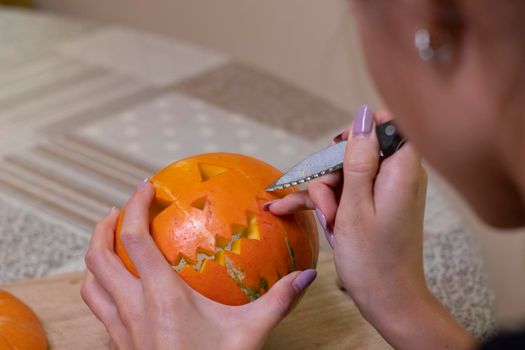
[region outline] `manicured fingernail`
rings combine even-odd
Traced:
[[[299,292],[301,292],[307,288],[315,279],[317,275],[317,271],[314,269],[308,269],[303,271],[296,277],[292,283],[293,287]]]
[[[345,134],[346,129],[343,129],[340,133],[333,138],[333,142],[335,143],[339,143],[343,141],[344,140],[343,137],[344,132]]]
[[[280,200],[279,199],[273,200],[267,202],[263,204],[262,209],[265,211],[269,211],[272,204],[273,204]]]
[[[319,208],[316,208],[315,210],[317,218],[325,233],[326,238],[328,242],[332,249],[333,249],[334,245],[334,236],[332,231],[328,225],[327,221],[325,216]]]
[[[331,248],[334,249],[334,234],[328,231],[325,231],[325,235],[328,242]]]
[[[149,181],[151,179],[147,178],[145,179],[144,179],[142,183],[138,186],[137,190],[139,190],[143,188]]]
[[[106,216],[107,216],[112,213],[115,209],[114,205],[113,207],[112,207],[107,211]]]
[[[367,135],[372,132],[373,124],[373,118],[372,113],[368,105],[361,105],[356,112],[354,120],[353,129],[352,131],[353,135]]]

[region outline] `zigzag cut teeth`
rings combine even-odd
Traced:
[[[194,263],[182,256],[176,265],[172,265],[171,267],[178,272],[182,271],[187,265],[198,271],[202,271],[205,265],[208,260],[214,260],[222,265],[224,262],[224,252],[231,252],[236,254],[240,254],[241,245],[240,244],[242,239],[260,240],[260,234],[258,225],[255,214],[248,211],[247,214],[247,221],[246,226],[239,226],[236,228],[232,228],[232,234],[231,239],[227,242],[219,243],[217,237],[215,244],[215,255],[200,251],[197,254],[197,261]]]

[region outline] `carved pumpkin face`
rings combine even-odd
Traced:
[[[272,193],[265,192],[265,187],[281,175],[279,171],[267,164],[253,158],[233,154],[217,153],[200,155],[173,163],[151,178],[151,182],[156,190],[154,202],[150,209],[150,233],[168,262],[193,289],[214,300],[229,305],[240,305],[254,300],[263,294],[279,279],[290,272],[315,267],[318,253],[318,239],[316,226],[312,214],[306,212],[286,217],[277,217],[261,209],[265,202],[282,197],[293,190],[288,190]],[[116,251],[131,273],[137,274],[119,239],[123,211],[117,227]]]

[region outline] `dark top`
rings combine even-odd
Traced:
[[[525,330],[517,332],[506,332],[500,333],[487,340],[481,347],[480,350],[515,350],[525,350]]]

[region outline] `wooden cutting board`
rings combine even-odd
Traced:
[[[331,255],[321,251],[318,267],[318,277],[312,285],[297,308],[276,328],[268,340],[264,349],[391,349],[376,332],[361,316],[351,299],[337,288],[335,281],[336,277]],[[82,272],[58,276],[24,281],[1,286],[0,288],[8,290],[32,307],[42,321],[50,342],[50,349],[57,350],[85,350],[108,349],[108,338],[103,327],[81,300],[79,293],[82,279]]]

